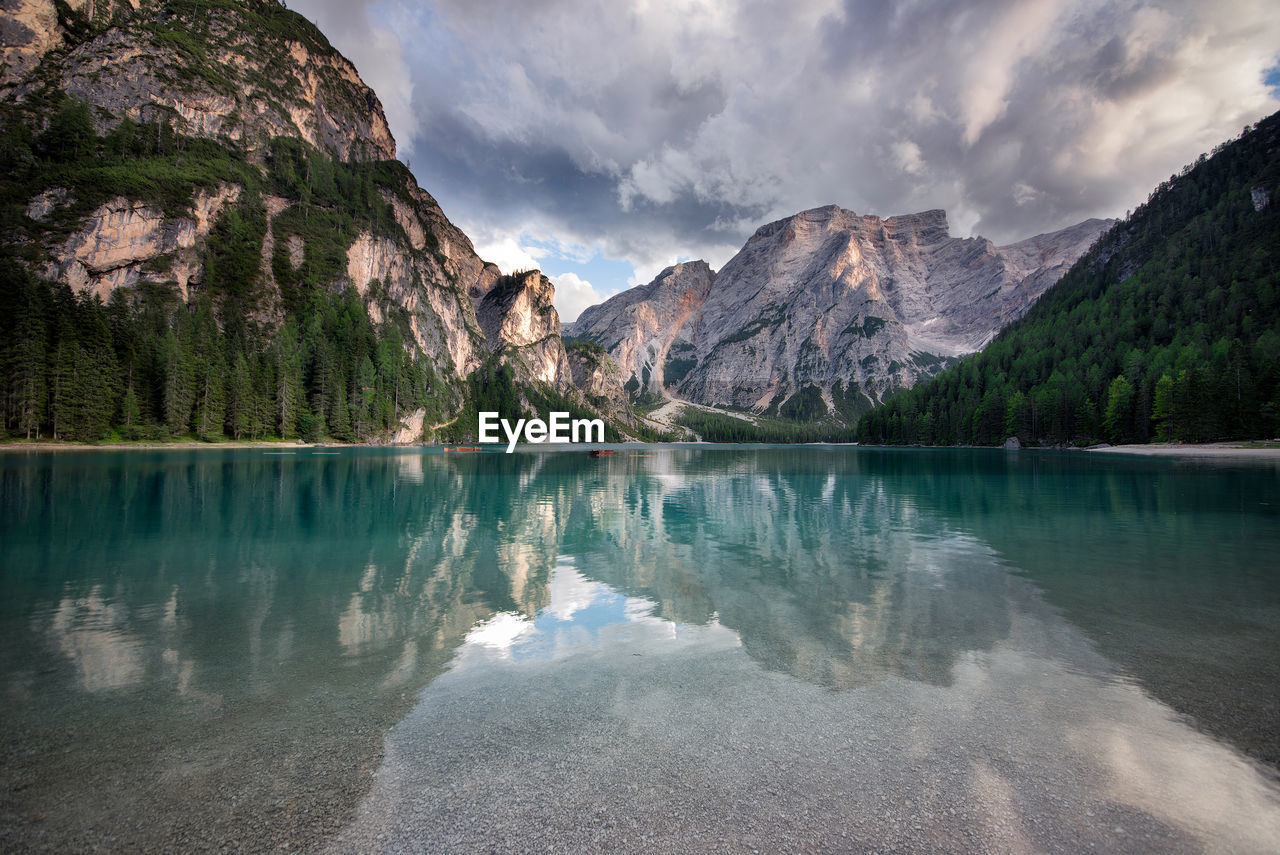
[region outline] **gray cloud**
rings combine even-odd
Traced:
[[[573,0],[439,0],[433,3],[295,0],[354,61],[385,101],[398,105],[392,130],[410,146],[413,171],[482,249],[521,236],[591,248],[633,263],[642,282],[679,257],[705,257],[718,267],[762,222],[827,202],[882,216],[947,207],[954,234],[979,233],[1004,243],[1094,216],[1116,216],[1144,199],[1153,185],[1242,127],[1280,107],[1262,76],[1276,61],[1280,22],[1268,0],[1130,2],[1011,0],[882,3],[877,0],[765,0],[598,3]]]

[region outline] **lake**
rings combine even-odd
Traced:
[[[248,449],[0,454],[0,850],[548,851],[1280,852],[1280,471],[1274,462],[1192,462],[1030,451],[627,445],[598,460],[580,450],[444,453],[437,449]]]

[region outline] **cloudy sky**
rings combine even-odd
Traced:
[[[1121,216],[1182,165],[1280,107],[1280,18],[1272,0],[1097,2],[1086,0],[994,0],[990,2],[847,0],[435,0],[291,0],[289,6],[313,19],[381,96],[402,158],[486,257],[506,270],[539,266],[557,283],[557,304],[566,321],[609,294],[648,281],[666,265],[696,257],[721,267],[760,224],[829,203],[884,216],[945,207],[953,235],[982,235],[1002,244],[1094,217]]]

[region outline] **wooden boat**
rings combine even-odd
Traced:
[[[594,458],[610,456],[614,455],[616,452],[612,449],[593,449],[589,451],[589,455]]]

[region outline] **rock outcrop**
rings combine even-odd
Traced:
[[[572,331],[602,345],[617,360],[633,393],[669,394],[701,404],[786,413],[786,404],[803,391],[805,417],[825,411],[849,420],[890,393],[936,373],[954,357],[977,350],[1059,278],[1111,223],[1097,219],[1001,248],[982,238],[950,237],[945,212],[938,210],[883,219],[830,206],[807,211],[761,227],[717,274],[698,261],[667,269],[648,285],[628,291],[584,312]]]
[[[53,0],[0,0],[0,10],[3,14],[0,18],[0,80],[6,84],[20,79],[35,66],[48,51],[62,43],[62,35],[58,28],[58,17]]]
[[[678,332],[693,313],[699,309],[707,298],[714,281],[714,273],[704,260],[678,264],[665,270],[651,283],[623,292],[605,303],[585,310],[573,326],[573,334],[602,344],[621,370],[624,379],[635,378],[639,387],[661,389],[666,381],[665,369],[669,356],[677,355],[676,372],[680,369],[679,355],[691,349],[687,340],[679,337]],[[677,383],[682,375],[671,379]]]
[[[392,444],[399,445],[407,445],[417,442],[422,438],[425,410],[419,409],[405,417],[393,434],[391,440]]]
[[[512,367],[518,379],[533,379],[564,392],[572,388],[572,373],[562,340],[560,320],[553,304],[554,285],[537,270],[499,278],[476,302],[476,314],[487,344],[506,363]]]
[[[635,427],[639,421],[629,404],[623,385],[622,373],[616,362],[603,351],[581,347],[579,342],[566,347],[573,387],[581,393],[588,403],[605,413],[612,415],[624,424]]]
[[[86,220],[84,226],[55,248],[42,270],[44,277],[65,282],[76,292],[89,291],[105,301],[116,288],[134,286],[143,278],[164,279],[173,282],[185,300],[188,296],[189,285],[200,280],[204,268],[198,246],[208,235],[214,221],[227,203],[238,201],[242,187],[224,185],[211,192],[200,191],[193,197],[189,216],[167,217],[161,209],[153,204],[117,197],[95,209]],[[42,209],[52,190],[32,200],[28,210]]]
[[[138,122],[167,120],[178,133],[234,143],[251,151],[261,151],[273,136],[294,136],[342,160],[392,160],[397,151],[380,102],[349,61],[330,46],[322,34],[301,17],[273,3],[244,4],[243,8],[211,6],[172,15],[161,5],[83,1],[70,4],[73,20],[60,15],[53,0],[5,0],[5,5],[16,7],[0,29],[4,42],[4,86],[17,103],[45,97],[58,89],[99,108],[95,118],[99,132],[105,132],[126,116]],[[41,74],[30,74],[38,64]]]

